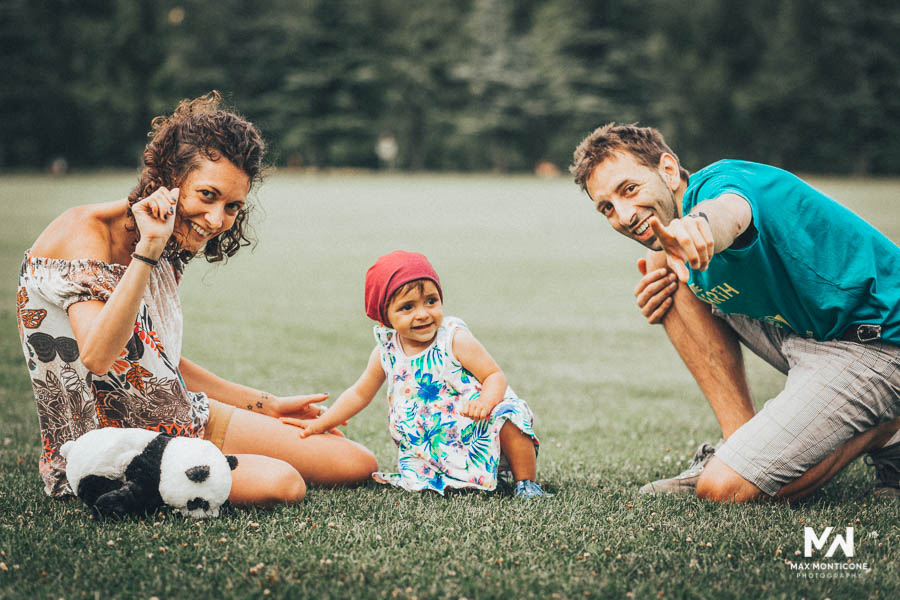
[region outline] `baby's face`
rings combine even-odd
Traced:
[[[397,293],[389,302],[386,315],[392,328],[396,330],[404,346],[404,351],[410,354],[414,354],[426,348],[433,341],[442,322],[443,315],[441,298],[436,285],[428,279],[421,290],[414,287],[404,292]]]

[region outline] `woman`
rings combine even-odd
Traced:
[[[239,455],[239,466],[233,473],[232,503],[257,504],[298,501],[305,496],[306,482],[335,485],[363,481],[378,467],[372,452],[334,432],[300,440],[296,428],[280,423],[279,417],[316,417],[323,395],[279,397],[223,379],[181,356],[182,316],[176,288],[186,261],[199,252],[210,262],[222,260],[249,243],[245,235],[248,193],[260,181],[264,143],[254,125],[221,107],[220,95],[214,93],[180,104],[172,116],[154,118],[140,181],[126,200],[71,208],[51,223],[26,253],[21,271],[17,300],[19,329],[37,403],[42,439],[40,467],[47,494],[58,496],[72,493],[65,479],[65,464],[57,449],[66,441],[101,426],[138,427],[209,439],[227,453]]]

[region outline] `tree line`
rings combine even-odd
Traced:
[[[868,174],[900,174],[900,3],[890,0],[433,0],[6,0],[0,3],[0,169],[44,167],[57,156],[78,167],[136,165],[152,117],[170,111],[180,99],[218,89],[265,133],[276,164],[324,167],[522,171],[547,162],[564,170],[578,140],[608,120],[658,126],[690,170],[724,157],[747,158],[799,171]]]

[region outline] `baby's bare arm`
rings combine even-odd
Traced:
[[[480,342],[467,329],[457,329],[452,344],[453,353],[460,362],[462,366],[476,377],[482,385],[481,395],[465,405],[459,413],[476,420],[486,419],[494,407],[502,401],[507,387],[507,381],[505,375],[496,362]]]
[[[344,423],[364,409],[372,400],[385,380],[385,375],[380,363],[380,352],[377,346],[371,354],[366,368],[357,381],[340,395],[333,405],[317,418],[312,420],[287,418],[281,419],[282,422],[300,427],[303,430],[300,437],[305,437],[330,430]]]

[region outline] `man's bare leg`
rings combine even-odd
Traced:
[[[857,435],[799,478],[781,488],[775,497],[789,501],[794,501],[804,498],[818,489],[861,454],[881,448],[900,428],[900,419],[895,419]],[[744,502],[752,500],[770,498],[759,489],[717,458],[713,457],[704,468],[697,485],[697,496],[706,499],[727,502]]]
[[[662,322],[669,338],[709,403],[720,425],[724,440],[755,415],[739,341],[733,330],[723,321],[713,316],[710,306],[700,301],[684,283],[678,283],[676,290],[671,296],[673,301]],[[674,493],[693,492],[701,472],[715,451],[711,444],[703,444],[698,450],[690,466],[677,476],[648,483],[640,489],[640,493]],[[645,273],[665,266],[665,256],[662,252],[648,253]]]
[[[680,283],[673,297],[675,301],[662,322],[669,338],[708,401],[719,423],[724,440],[756,414],[747,380],[739,341],[732,329],[723,321],[713,316],[710,306],[697,299],[687,286]]]

